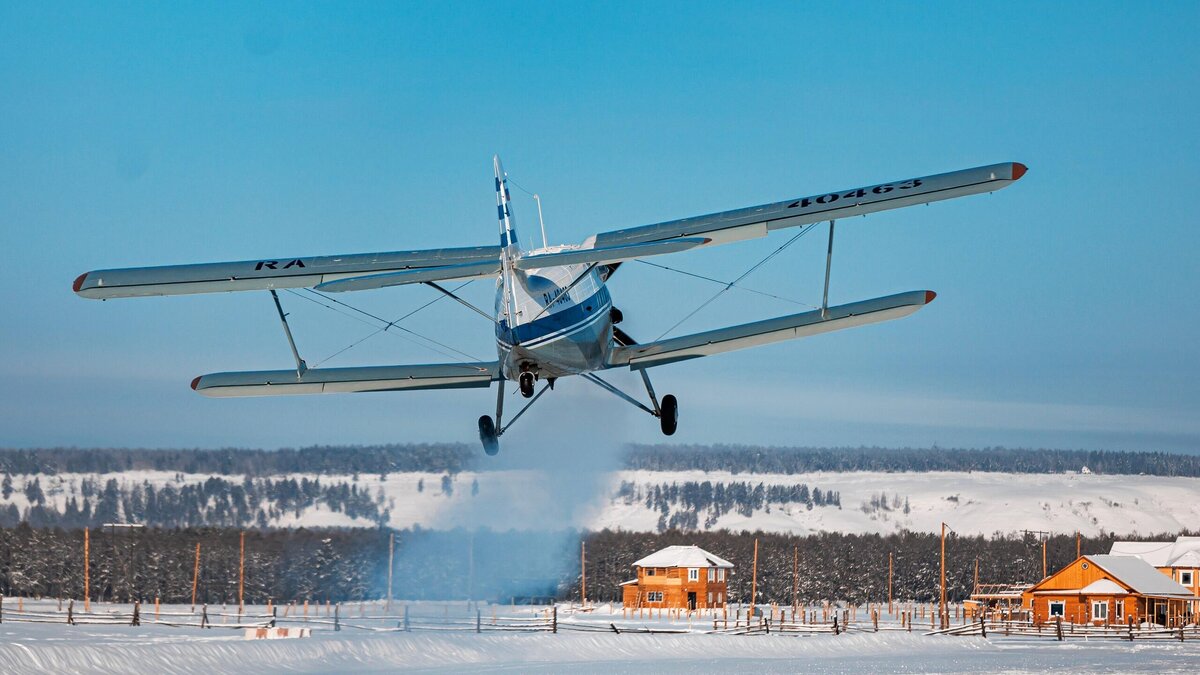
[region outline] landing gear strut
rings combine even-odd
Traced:
[[[528,374],[528,383],[531,393],[525,396],[530,399],[520,411],[505,425],[501,423],[503,411],[505,381],[502,377],[498,382],[497,403],[495,419],[486,415],[479,417],[478,426],[480,437],[485,453],[490,456],[496,455],[499,450],[499,437],[513,425],[545,392],[553,387],[554,379],[548,379],[545,385],[534,394],[532,390],[534,383],[533,372],[523,372],[518,379],[524,396],[526,380]]]
[[[647,390],[653,409],[643,404],[611,384],[592,373],[583,373],[582,377],[640,409],[660,419],[660,427],[664,435],[672,435],[676,432],[678,425],[678,403],[676,397],[669,394],[663,397],[661,405],[655,393],[645,369],[639,369],[640,373]]]

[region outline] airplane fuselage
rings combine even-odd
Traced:
[[[514,270],[497,278],[495,305],[497,346],[503,377],[516,380],[521,372],[532,371],[540,380],[604,369],[612,344],[611,298],[599,266],[567,265],[524,271]]]

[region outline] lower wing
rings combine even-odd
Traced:
[[[298,374],[296,370],[229,372],[204,375],[193,379],[191,387],[199,393],[211,397],[268,396],[310,394],[472,388],[485,388],[490,386],[491,381],[498,378],[499,362],[472,362],[464,363],[310,369]]]
[[[901,318],[912,314],[933,300],[936,294],[931,291],[911,291],[894,295],[827,308],[824,314],[818,310],[729,327],[644,344],[616,347],[610,357],[608,367],[627,367],[636,370],[792,339]]]

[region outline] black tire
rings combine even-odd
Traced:
[[[663,435],[671,436],[676,432],[678,424],[678,403],[675,396],[668,394],[663,397],[660,406],[660,424]]]
[[[479,418],[478,424],[480,439],[486,454],[490,456],[496,455],[499,450],[498,438],[496,432],[494,421],[490,416],[484,415]]]
[[[527,371],[520,374],[519,379],[519,386],[522,396],[526,398],[531,398],[535,392],[535,379],[533,373]]]

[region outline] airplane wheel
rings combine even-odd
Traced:
[[[490,416],[484,415],[479,418],[478,425],[480,437],[485,453],[490,456],[496,455],[499,451],[498,438],[493,420]]]
[[[532,372],[527,371],[521,373],[519,377],[519,385],[522,396],[526,398],[531,398],[534,394],[535,377]]]
[[[678,424],[678,404],[675,396],[668,394],[663,397],[660,406],[660,422],[663,435],[671,436],[676,432]]]

